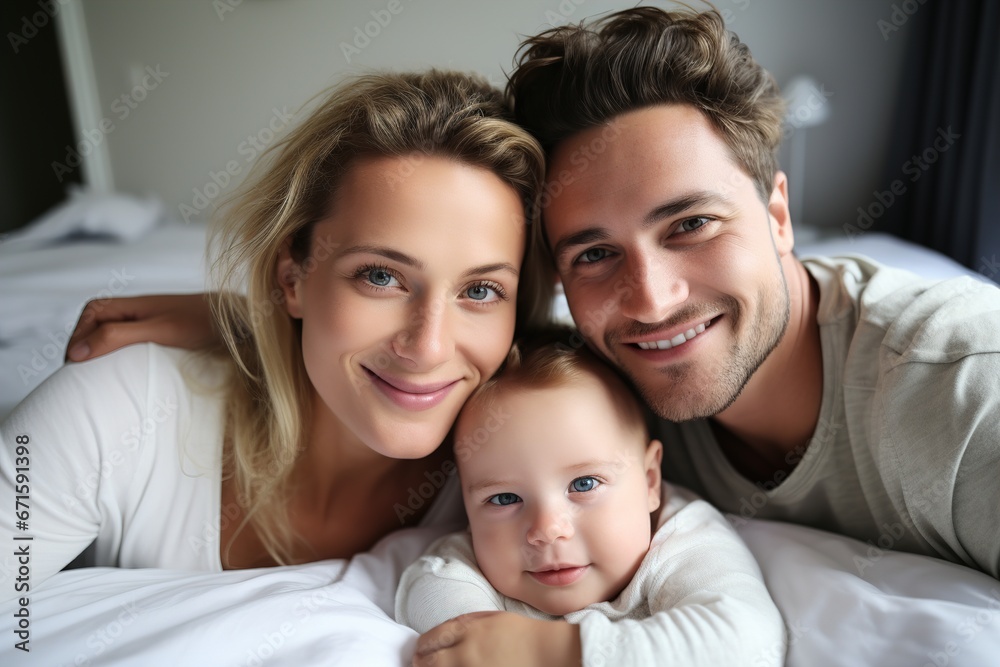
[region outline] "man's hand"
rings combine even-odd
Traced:
[[[483,667],[502,666],[579,667],[582,663],[579,626],[562,621],[536,620],[508,612],[491,611],[466,614],[441,624],[420,636],[413,660],[413,667]]]
[[[220,340],[214,329],[209,305],[203,294],[185,294],[111,298],[90,301],[84,309],[67,346],[66,361],[82,361],[103,355],[130,344],[148,342],[187,349],[200,349],[219,344]]]

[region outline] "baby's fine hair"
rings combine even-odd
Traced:
[[[568,386],[586,376],[596,377],[608,390],[608,395],[624,424],[633,425],[647,433],[646,417],[640,400],[628,382],[613,368],[602,360],[582,343],[582,339],[571,328],[553,327],[516,339],[503,364],[494,376],[478,388],[467,401],[464,411],[474,406],[490,406],[500,393],[507,390],[544,389]]]

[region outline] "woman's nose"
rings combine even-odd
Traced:
[[[424,370],[436,367],[453,357],[455,346],[454,336],[446,304],[441,299],[428,299],[419,303],[408,313],[406,322],[393,341],[393,351],[401,358],[409,361],[415,370]]]

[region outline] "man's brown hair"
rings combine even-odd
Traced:
[[[781,138],[784,103],[772,76],[752,58],[748,47],[724,25],[723,17],[716,11],[666,11],[652,7],[639,7],[612,14],[591,23],[552,28],[523,42],[516,57],[516,68],[506,88],[514,101],[516,120],[534,134],[550,154],[563,140],[626,112],[659,104],[690,104],[706,115],[721,134],[737,162],[753,181],[763,202],[769,199],[777,166],[776,151]]]

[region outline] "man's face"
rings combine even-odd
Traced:
[[[623,114],[606,125],[584,131],[563,142],[552,155],[547,191],[551,197],[544,211],[545,228],[574,320],[590,344],[630,377],[654,411],[663,418],[679,421],[715,415],[729,407],[783,336],[789,317],[789,299],[780,259],[791,252],[792,241],[783,176],[779,175],[767,205],[760,200],[751,180],[735,162],[726,144],[705,116],[687,105],[660,105]]]

